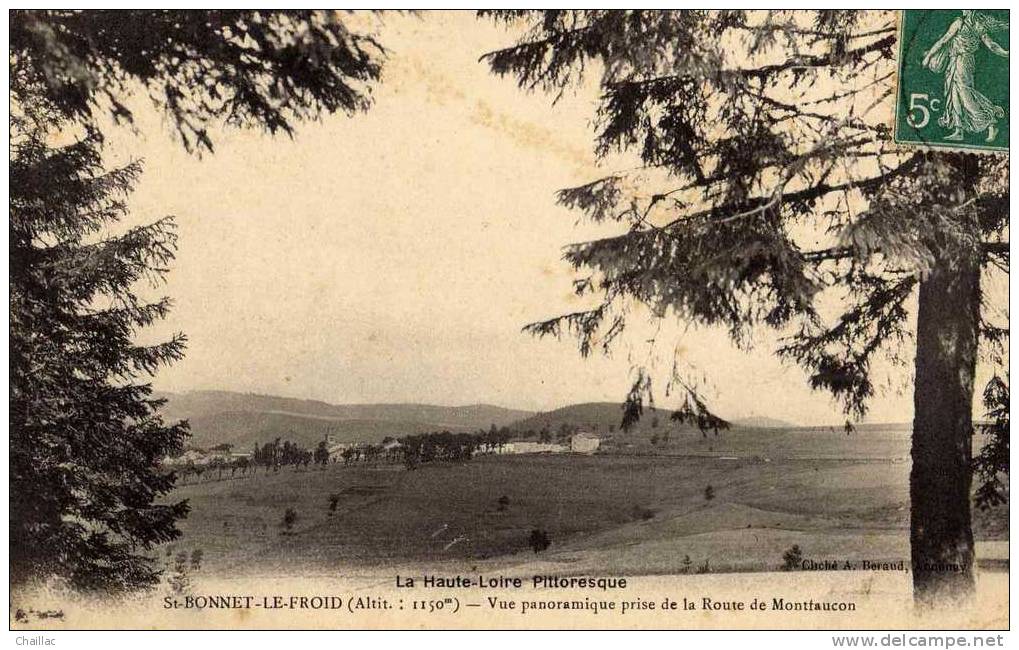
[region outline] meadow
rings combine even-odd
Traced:
[[[672,440],[668,453],[636,454],[482,456],[465,463],[430,463],[409,471],[401,465],[359,466],[291,469],[183,486],[173,496],[188,499],[193,511],[182,524],[183,537],[160,551],[167,564],[178,554],[201,550],[202,574],[225,575],[356,573],[401,568],[498,568],[543,564],[561,574],[592,572],[639,575],[774,570],[782,566],[784,552],[796,544],[808,560],[893,561],[908,559],[908,458],[902,458],[898,433],[871,433],[846,442],[845,434],[780,432],[766,449],[757,437],[727,434],[714,438],[688,437],[684,446]],[[985,568],[1007,564],[1007,506],[974,514],[978,553]],[[528,542],[534,528],[547,532],[552,546],[536,556]],[[832,445],[817,446],[815,436],[831,436]],[[289,528],[283,522],[288,508],[296,515]]]

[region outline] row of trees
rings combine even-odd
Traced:
[[[491,430],[474,433],[452,433],[447,431],[409,435],[399,439],[404,462],[408,468],[412,469],[422,463],[441,461],[461,462],[470,460],[477,453],[492,453],[502,450],[511,437],[509,430],[498,430],[493,426]]]
[[[251,455],[251,460],[254,465],[278,471],[283,466],[306,467],[314,460],[318,465],[321,461],[319,450],[325,449],[324,441],[320,444],[318,449],[314,452],[308,450],[295,443],[277,438],[262,445],[256,444]],[[325,462],[328,462],[328,454],[326,450]]]
[[[344,449],[341,454],[345,465],[361,462],[368,463],[391,462],[397,462],[399,459],[400,450],[391,444],[396,441],[392,437],[387,437],[382,444],[375,444],[355,445]]]
[[[239,473],[243,476],[247,475],[250,470],[254,471],[249,458],[243,457],[230,459],[217,457],[204,464],[200,463],[188,462],[181,464],[171,464],[166,468],[174,473],[182,483],[189,483],[193,477],[194,482],[201,481],[203,477],[215,475],[216,479],[223,479],[224,473],[229,472],[229,477],[234,478]]]
[[[497,429],[493,426],[489,431],[481,430],[475,433],[452,433],[448,431],[411,435],[398,439],[388,436],[380,443],[362,444],[345,447],[339,455],[345,465],[357,463],[373,464],[402,462],[411,467],[423,462],[468,460],[478,453],[492,453],[502,449],[512,436],[508,428]],[[172,471],[186,483],[192,477],[199,481],[205,476],[214,476],[220,480],[227,472],[231,478],[262,468],[266,473],[288,467],[307,469],[312,464],[323,467],[339,459],[331,455],[325,440],[319,442],[313,452],[291,441],[277,438],[262,444],[255,444],[250,456],[214,456],[207,462],[197,463],[192,460],[186,462],[170,459],[165,466],[166,474]],[[208,450],[214,452],[230,453],[229,444]]]
[[[277,438],[274,440],[260,445],[256,443],[250,456],[229,457],[225,456],[214,456],[208,462],[197,463],[192,460],[185,462],[172,459],[166,463],[165,470],[175,472],[177,476],[185,482],[191,477],[201,480],[203,476],[215,474],[217,478],[222,478],[227,471],[232,479],[239,473],[243,476],[260,467],[267,473],[288,466],[306,469],[312,464],[324,467],[336,459],[331,457],[325,441],[320,441],[314,451],[308,450],[295,443]],[[369,458],[375,449],[382,450],[382,445],[372,445],[358,448],[349,448],[342,453],[346,464],[355,457],[359,460]],[[210,451],[228,452],[230,445],[210,449]]]
[[[409,468],[425,462],[468,460],[478,453],[493,453],[502,449],[512,436],[508,429],[497,430],[493,427],[490,431],[480,430],[475,433],[453,433],[446,431],[411,435],[400,438],[386,437],[380,444],[362,444],[346,447],[339,455],[345,466],[357,463],[373,464],[404,462]],[[244,476],[260,467],[267,473],[288,466],[307,469],[310,464],[324,467],[331,462],[337,462],[337,457],[331,456],[325,441],[320,441],[315,450],[310,451],[293,442],[277,438],[272,441],[255,445],[250,456],[230,457],[217,456],[205,463],[169,461],[165,467],[167,474],[171,471],[186,483],[191,476],[200,481],[206,475],[222,479],[225,473],[229,473],[229,477]]]

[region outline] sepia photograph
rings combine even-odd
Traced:
[[[1009,9],[645,9],[354,10],[350,9],[13,9],[8,12],[9,74],[9,632],[16,645],[51,645],[62,631],[199,630],[820,630],[838,645],[941,646],[952,629],[967,646],[1001,646],[1009,627]]]

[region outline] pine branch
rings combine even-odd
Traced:
[[[723,75],[732,75],[740,77],[767,78],[787,71],[833,67],[837,64],[842,65],[849,63],[859,62],[864,56],[870,53],[888,51],[894,46],[896,39],[895,34],[889,34],[874,42],[843,53],[832,52],[825,54],[793,58],[780,63],[767,65],[756,68],[737,69],[723,71]]]

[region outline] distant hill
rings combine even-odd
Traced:
[[[751,416],[753,417],[740,418],[733,420],[730,424],[734,427],[768,429],[784,429],[800,427],[800,425],[783,420],[773,418],[758,416]]]
[[[551,411],[538,413],[514,423],[509,427],[517,431],[540,431],[544,426],[554,432],[564,424],[588,429],[600,432],[608,432],[618,429],[623,415],[622,404],[610,402],[591,402],[571,405]],[[693,430],[690,426],[678,425],[671,420],[673,409],[645,408],[641,419],[634,428],[634,432],[652,431],[659,428],[668,428],[684,430]],[[796,428],[800,425],[777,419],[764,417],[750,417],[731,420],[730,425],[735,428],[779,429]]]
[[[310,446],[328,434],[335,440],[347,442],[378,442],[385,437],[439,430],[466,431],[487,428],[492,424],[503,426],[528,416],[530,412],[482,404],[452,407],[421,404],[356,404],[338,405],[319,401],[223,391],[193,391],[185,393],[163,393],[156,395],[168,399],[162,413],[169,420],[187,419],[191,423],[192,434],[191,445],[205,447],[226,443],[234,444],[237,449],[248,449],[256,442],[262,442],[278,436]]]
[[[673,411],[665,409],[646,409],[640,421],[626,433],[619,427],[623,413],[621,403],[598,402],[573,405],[547,412],[538,413],[515,423],[509,427],[526,438],[529,432],[540,432],[545,426],[556,440],[564,424],[567,434],[578,428],[594,431],[601,439],[600,450],[604,453],[638,454],[687,455],[750,458],[754,457],[847,458],[869,457],[899,459],[909,457],[909,425],[898,423],[876,423],[859,425],[852,434],[847,435],[842,426],[804,426],[769,418],[755,417],[733,420],[728,430],[702,432],[692,425],[681,425],[670,419]]]
[[[333,404],[321,401],[225,391],[192,391],[184,393],[164,393],[156,395],[169,400],[162,411],[168,420],[187,419],[192,429],[191,445],[203,448],[230,442],[239,450],[248,450],[256,443],[280,437],[311,447],[328,434],[335,440],[345,442],[380,442],[383,438],[438,430],[471,431],[491,426],[507,426],[519,434],[537,433],[546,428],[554,434],[563,429],[585,429],[598,433],[606,443],[618,438],[619,446],[631,446],[667,436],[700,433],[691,426],[677,424],[671,420],[672,410],[646,408],[643,416],[631,431],[624,433],[619,429],[623,411],[621,403],[597,402],[575,404],[550,411],[538,413],[483,404],[450,407],[424,404],[401,403],[389,404]],[[790,429],[798,425],[770,418],[753,417],[735,420],[732,424],[735,429]]]
[[[618,431],[623,415],[622,404],[611,402],[592,402],[571,405],[550,411],[535,414],[511,424],[510,428],[517,432],[540,431],[545,428],[554,433],[560,430],[565,425],[589,430],[603,435]],[[689,430],[690,426],[678,425],[671,420],[672,410],[646,408],[640,420],[628,434],[637,434],[665,428]]]
[[[328,434],[332,440],[343,442],[379,442],[388,436],[398,437],[410,434],[434,431],[440,428],[450,428],[422,422],[387,420],[355,419],[345,420],[280,413],[254,412],[224,412],[197,416],[189,419],[192,429],[191,445],[205,448],[225,443],[232,444],[237,451],[249,451],[256,442],[263,443],[277,437],[297,443],[307,448],[312,448]],[[457,432],[468,429],[456,427]]]

